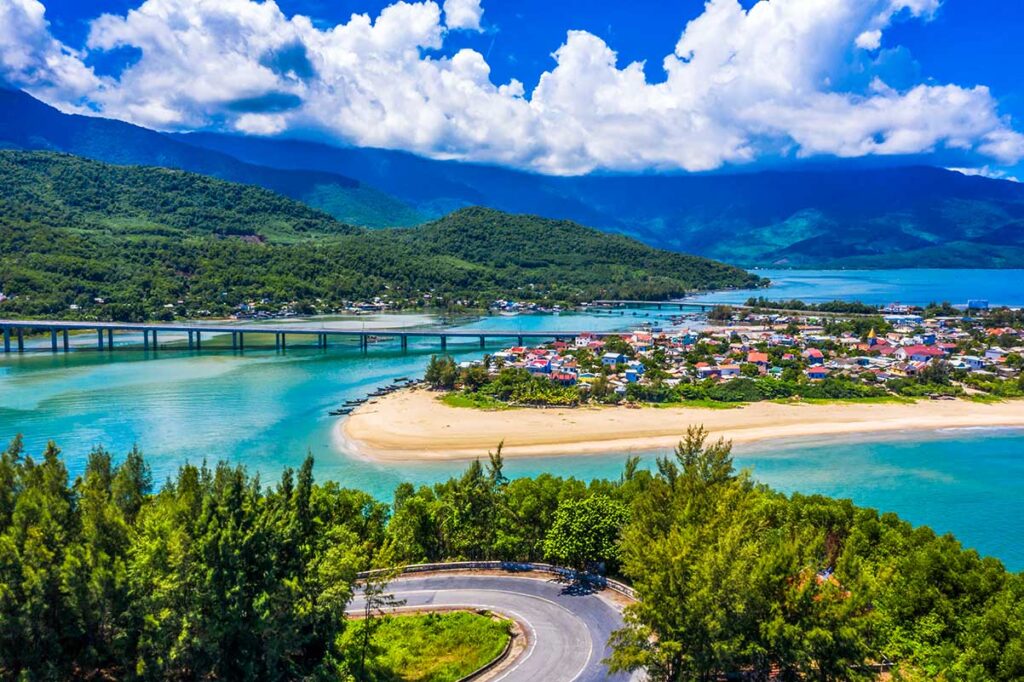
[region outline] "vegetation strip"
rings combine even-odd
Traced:
[[[361,657],[356,672],[358,679],[373,680],[408,679],[426,682],[453,682],[476,677],[482,669],[488,669],[508,653],[512,640],[512,621],[485,611],[475,611],[464,608],[434,609],[426,608],[388,612],[382,619],[353,621],[351,629],[343,635],[343,647],[360,647],[366,628],[372,635],[366,642],[368,649]]]
[[[502,651],[488,662],[473,672],[461,678],[458,682],[467,682],[471,680],[479,679],[487,673],[506,663],[512,650],[517,638],[521,636],[521,629],[515,621],[510,619],[513,624],[514,630],[508,638]]]
[[[508,615],[491,611],[509,622],[511,631],[504,647],[496,656],[479,668],[456,681],[461,682],[477,679],[496,668],[509,662],[509,656],[518,640],[525,637],[525,631],[515,619]],[[395,609],[393,613],[397,615],[420,613],[433,613],[468,612],[481,614],[477,611],[470,611],[463,607],[436,607],[426,606],[406,607],[402,606]],[[354,614],[354,618],[359,619],[358,614]]]

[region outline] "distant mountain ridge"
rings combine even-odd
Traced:
[[[325,211],[344,222],[376,228],[413,225],[467,206],[483,205],[503,211],[563,219],[630,236],[660,248],[696,254],[744,266],[849,267],[1024,267],[1024,185],[923,166],[767,171],[726,175],[670,175],[549,177],[492,166],[426,159],[401,151],[336,147],[312,142],[244,137],[209,133],[161,134],[116,121],[64,115],[22,93],[0,90],[0,146],[64,151],[109,162],[171,166],[272,189]]]
[[[285,170],[241,161],[229,154],[183,143],[170,136],[116,120],[64,114],[22,92],[0,88],[0,148],[64,152],[109,163],[167,167],[203,174],[230,181],[260,186],[326,211],[344,222],[372,227],[408,226],[421,222],[426,218],[403,202],[357,180],[338,173],[313,169]]]
[[[511,212],[527,212],[569,219],[634,237],[654,246],[696,254],[746,266],[915,267],[1024,267],[1024,185],[925,166],[805,170],[776,170],[726,175],[671,175],[548,177],[488,166],[425,159],[407,153],[376,149],[338,148],[316,143],[196,133],[175,135],[176,139],[237,156],[247,161],[285,168],[333,169],[372,184],[434,216],[463,205],[480,204]]]

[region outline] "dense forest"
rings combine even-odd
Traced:
[[[349,301],[383,297],[397,307],[483,305],[497,298],[568,303],[602,297],[655,299],[676,296],[695,289],[757,285],[760,279],[739,269],[710,260],[657,250],[621,236],[609,235],[575,224],[470,207],[419,228],[371,231],[346,225],[325,214],[267,190],[166,169],[113,166],[66,155],[0,151],[0,291],[11,299],[0,304],[0,315],[136,321],[177,316],[226,315],[241,303],[260,302],[273,311],[289,303],[300,312],[329,311]]]
[[[344,612],[360,570],[412,562],[457,559],[549,560],[579,568],[603,567],[635,585],[641,600],[627,610],[626,627],[613,636],[612,668],[645,667],[655,680],[712,680],[730,672],[765,680],[770,670],[786,679],[854,680],[872,678],[879,664],[892,664],[896,679],[1018,680],[1024,677],[1024,574],[1009,574],[999,561],[962,548],[956,540],[843,500],[774,492],[734,469],[728,442],[709,442],[701,429],[693,428],[672,456],[662,457],[651,472],[629,458],[619,479],[588,482],[545,475],[508,480],[500,451],[470,465],[462,476],[431,486],[399,485],[390,505],[334,482],[315,483],[312,458],[271,484],[235,465],[185,465],[158,490],[138,449],[118,459],[98,448],[74,482],[53,443],[42,454],[26,453],[17,437],[0,457],[0,679],[353,679],[353,652],[346,648]]]

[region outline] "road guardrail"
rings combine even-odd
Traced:
[[[413,564],[402,567],[398,572],[402,575],[431,572],[485,570],[499,570],[512,573],[533,571],[553,574],[572,581],[584,582],[602,588],[609,589],[635,600],[639,599],[636,591],[628,585],[619,581],[596,575],[546,563],[493,561],[468,561],[464,562],[449,562]],[[357,578],[361,579],[397,570],[393,569],[376,569],[358,573]]]

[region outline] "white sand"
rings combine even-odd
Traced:
[[[973,427],[1024,427],[1024,400],[985,404],[963,400],[947,401],[922,400],[915,403],[855,403],[801,404],[755,403],[732,409],[591,407],[571,409],[516,409],[492,411],[450,407],[439,401],[439,394],[422,389],[400,391],[362,406],[337,424],[334,435],[340,447],[359,456],[380,461],[417,461],[475,459],[504,441],[503,454],[510,457],[620,453],[672,448],[690,425],[703,424],[715,438],[720,435],[737,443],[819,436],[886,433]]]

